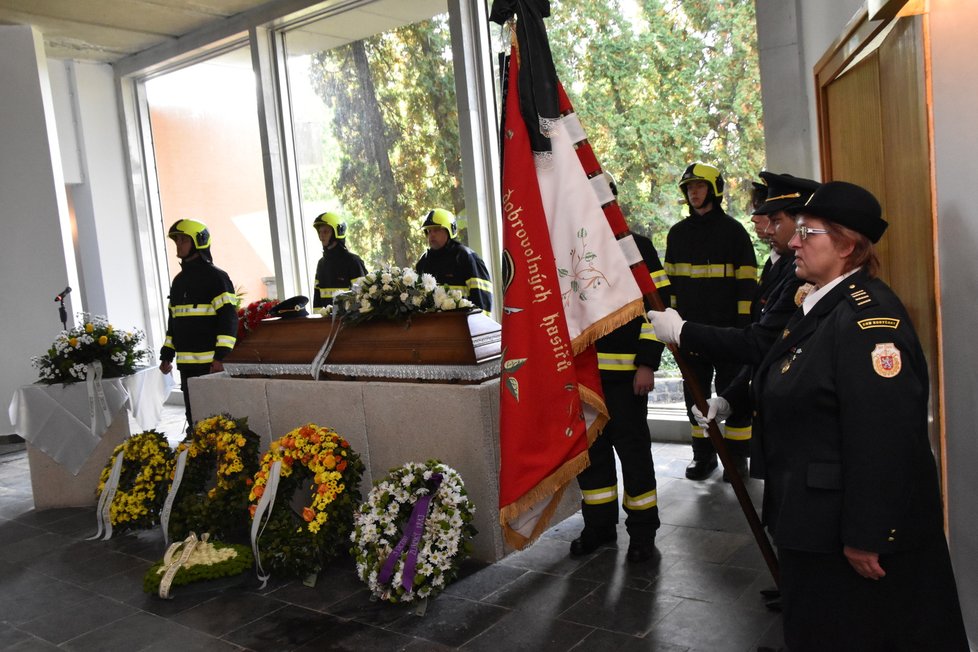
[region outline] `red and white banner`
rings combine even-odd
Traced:
[[[502,327],[500,520],[507,543],[519,549],[534,541],[547,527],[568,483],[587,466],[587,449],[607,420],[593,343],[598,338],[644,313],[640,287],[630,267],[638,257],[617,204],[563,92],[559,92],[562,117],[545,125],[552,151],[534,154],[520,108],[516,53],[510,59],[504,129],[502,198],[504,265],[505,270]]]

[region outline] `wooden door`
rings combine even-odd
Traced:
[[[942,370],[939,319],[932,155],[928,105],[929,89],[925,52],[925,16],[907,16],[883,25],[877,23],[851,24],[850,30],[820,61],[816,71],[823,180],[846,180],[866,187],[879,198],[889,228],[877,248],[882,263],[881,276],[904,301],[917,330],[929,364],[931,376],[932,447],[943,452]]]

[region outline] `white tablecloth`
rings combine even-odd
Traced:
[[[35,447],[43,451],[75,476],[96,447],[109,425],[97,409],[96,428],[92,430],[86,382],[79,382],[67,385],[53,385],[37,384],[21,387],[15,392],[8,409],[9,418],[19,435]],[[145,430],[158,426],[163,404],[174,385],[172,375],[165,375],[156,367],[139,370],[131,376],[101,380],[110,415],[125,414],[120,411],[123,407],[129,408],[135,421]]]

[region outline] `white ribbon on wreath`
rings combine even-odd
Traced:
[[[97,533],[86,540],[93,540],[101,538],[106,541],[111,538],[113,529],[112,525],[110,509],[119,485],[125,450],[125,448],[115,456],[109,478],[106,482],[101,493],[96,511],[97,519]],[[102,536],[104,527],[104,538]]]
[[[111,421],[112,415],[108,406],[102,383],[103,369],[102,362],[97,360],[88,364],[86,368],[86,384],[88,395],[91,430],[92,434],[97,434],[97,416],[96,405],[99,407],[103,417],[104,424],[108,427]]]
[[[164,575],[160,582],[158,594],[160,598],[171,599],[170,589],[177,572],[187,563],[198,544],[207,542],[210,534],[204,533],[199,540],[196,533],[192,532],[185,540],[172,544],[165,552],[163,561]],[[178,559],[174,559],[177,552],[182,546],[182,553]]]
[[[173,504],[183,477],[188,455],[188,449],[184,448],[179,455],[176,462],[173,481],[165,501],[161,514],[160,522],[164,537],[164,546],[169,546],[169,539],[168,526]]]
[[[270,519],[280,479],[282,460],[275,460],[270,468],[268,480],[263,493],[256,508],[251,528],[251,544],[256,566],[257,577],[261,584],[260,588],[264,589],[271,574],[265,572],[261,563],[258,541]]]

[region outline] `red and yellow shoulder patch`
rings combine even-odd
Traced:
[[[897,347],[892,343],[878,343],[875,347],[871,354],[873,367],[874,371],[880,376],[886,378],[890,378],[894,377],[900,373],[902,366],[901,353]]]

